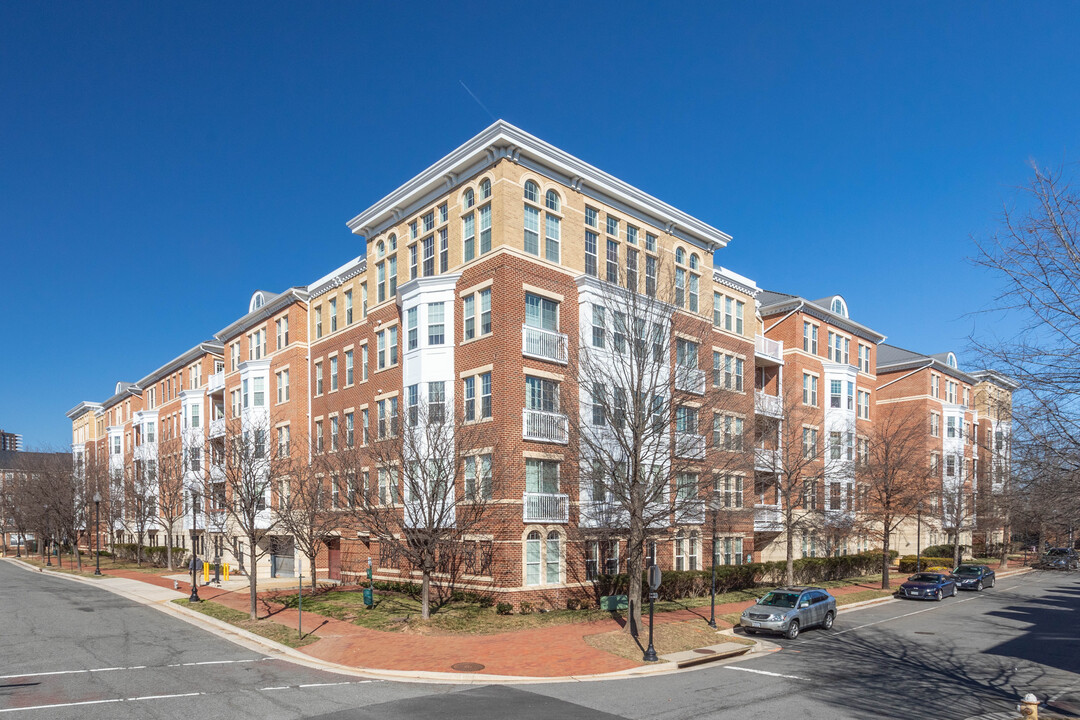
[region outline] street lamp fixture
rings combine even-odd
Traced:
[[[99,508],[101,497],[99,492],[94,492],[93,501],[95,505],[95,575],[101,576],[100,565],[100,539],[99,516]]]

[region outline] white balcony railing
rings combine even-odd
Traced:
[[[754,528],[755,532],[781,532],[783,527],[781,510],[776,506],[765,506],[757,505],[754,510]]]
[[[693,459],[704,459],[705,453],[706,440],[705,436],[691,433],[676,432],[675,439],[675,452],[677,457]]]
[[[780,418],[783,414],[783,410],[782,397],[771,395],[759,390],[755,390],[755,410],[757,414]]]
[[[681,366],[676,366],[675,371],[675,379],[676,389],[679,391],[703,395],[705,391],[706,381],[706,374],[704,370],[688,368]]]
[[[209,428],[209,437],[212,438],[224,436],[226,432],[226,418],[219,418],[210,421]]]
[[[566,334],[523,325],[523,355],[564,364],[568,362],[567,347],[568,347]]]
[[[220,391],[224,389],[224,371],[219,371],[221,372],[214,373],[209,376],[207,386],[207,392],[211,394]]]
[[[569,495],[556,493],[547,493],[525,492],[523,496],[523,522],[544,522],[567,523],[569,518]]]
[[[528,440],[566,444],[568,441],[568,416],[558,413],[527,409],[523,411],[523,439]]]
[[[781,471],[780,455],[778,450],[757,448],[754,450],[755,460],[755,469],[761,471],[773,473]]]
[[[755,353],[758,358],[778,364],[783,364],[783,342],[767,338],[762,335],[755,335]]]

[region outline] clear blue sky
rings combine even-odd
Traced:
[[[390,3],[166,3],[9,2],[0,4],[0,297],[0,428],[22,433],[30,446],[69,444],[71,427],[63,413],[81,400],[105,400],[117,380],[134,381],[242,315],[252,291],[307,283],[361,251],[344,222],[499,116],[732,234],[718,261],[770,288],[815,298],[839,291],[848,298],[853,317],[887,334],[891,342],[926,352],[963,348],[976,320],[965,315],[988,305],[994,287],[964,260],[973,253],[970,237],[993,231],[1001,206],[1028,177],[1028,158],[1055,165],[1080,159],[1079,3],[706,3],[520,4],[438,3],[427,7]],[[464,81],[492,114],[464,92]]]

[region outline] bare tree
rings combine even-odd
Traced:
[[[828,474],[846,475],[847,459],[831,460],[825,450],[827,439],[820,430],[819,403],[822,399],[813,394],[805,397],[807,391],[789,387],[782,390],[778,417],[760,417],[758,424],[757,455],[756,466],[758,470],[755,492],[764,505],[774,507],[774,516],[785,541],[785,583],[794,584],[794,543],[797,535],[821,529],[825,523],[824,508],[825,489],[824,482]]]
[[[311,588],[315,589],[317,579],[316,560],[320,550],[342,525],[342,511],[349,507],[355,507],[358,496],[357,477],[355,468],[340,468],[334,458],[326,453],[327,448],[309,447],[301,438],[293,437],[290,442],[293,449],[282,461],[282,475],[278,492],[278,514],[282,528],[293,537],[296,547],[308,560]],[[342,428],[339,434],[330,438],[330,449],[337,450],[338,446],[348,449],[353,448],[355,441],[353,433]]]
[[[924,418],[915,409],[895,404],[877,406],[877,415],[866,437],[860,438],[855,467],[857,502],[867,530],[880,541],[883,555],[882,564],[882,589],[889,589],[890,539],[892,534],[905,522],[915,515],[922,499],[933,490],[929,487],[931,476]]]
[[[164,531],[166,538],[166,560],[168,570],[173,570],[174,535],[179,523],[183,521],[185,501],[185,465],[181,438],[159,441],[159,453],[157,463],[157,511],[153,517]]]
[[[283,453],[280,444],[271,442],[270,434],[271,420],[246,419],[244,427],[236,420],[229,426],[222,441],[210,441],[211,466],[208,472],[197,473],[204,497],[209,498],[216,513],[220,513],[223,523],[225,516],[246,540],[248,553],[249,611],[251,619],[257,619],[257,562],[269,551],[262,541],[279,525],[280,517],[272,509],[272,490],[288,472],[289,460]],[[215,442],[222,443],[215,448]]]
[[[669,271],[658,264],[648,266],[643,289],[636,274],[619,273],[615,283],[588,279],[579,291],[586,309],[580,342],[568,355],[568,363],[579,389],[579,401],[566,408],[572,429],[568,442],[580,461],[579,530],[593,555],[613,539],[626,538],[629,605],[627,631],[636,637],[641,626],[642,580],[649,543],[675,525],[704,525],[707,498],[714,491],[714,472],[750,469],[748,448],[743,445],[741,429],[753,416],[753,392],[744,393],[742,368],[735,356],[712,375],[703,368],[713,368],[713,329],[710,321],[698,313],[696,292],[687,287],[684,269]],[[549,401],[541,387],[537,400],[542,411]],[[602,557],[591,558],[595,571],[601,572]]]
[[[465,419],[479,417],[477,409],[462,404],[462,414],[455,416],[452,398],[439,389],[424,388],[427,399],[420,399],[421,387],[408,387],[403,422],[399,422],[396,404],[378,419],[374,435],[363,448],[363,440],[334,449],[316,448],[324,454],[319,464],[332,480],[363,491],[350,492],[345,513],[357,528],[370,533],[380,544],[382,551],[421,575],[421,612],[423,620],[430,619],[432,581],[453,580],[453,569],[460,563],[465,541],[478,530],[492,499],[501,495],[495,479],[500,477],[499,441],[490,424]]]
[[[66,541],[70,543],[76,562],[81,570],[81,559],[77,551],[78,538],[85,529],[87,503],[84,484],[77,481],[70,454],[49,452],[24,453],[20,460],[20,468],[30,481],[32,492],[30,496],[33,502],[40,503],[43,510],[41,522],[45,535],[56,541],[58,549]]]

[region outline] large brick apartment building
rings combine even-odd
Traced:
[[[604,305],[613,285],[633,293],[652,293],[670,275],[672,354],[663,361],[683,368],[676,447],[691,447],[689,472],[712,479],[701,513],[675,517],[650,535],[649,556],[664,568],[695,569],[775,558],[781,534],[769,480],[788,397],[798,397],[810,414],[802,421],[810,441],[848,457],[878,404],[908,386],[883,380],[903,358],[885,354],[884,336],[852,320],[841,295],[815,301],[760,290],[755,282],[713,262],[729,235],[500,120],[349,221],[366,250],[319,279],[277,294],[256,290],[244,316],[135,383],[119,382],[108,401],[81,403],[70,412],[76,469],[103,458],[115,483],[154,476],[166,445],[181,455],[185,472],[211,490],[182,521],[156,532],[243,566],[243,537],[222,522],[220,494],[213,489],[228,437],[249,434],[278,448],[304,437],[316,453],[368,447],[421,406],[447,408],[477,426],[474,474],[496,466],[490,485],[490,513],[469,540],[476,548],[461,585],[555,603],[582,590],[597,572],[624,571],[625,537],[594,534],[588,510],[595,502],[573,439],[576,422],[590,422],[589,394],[574,371],[579,352],[626,340],[636,320]],[[377,579],[409,579],[411,573],[365,529],[343,521],[327,538],[316,569],[321,577],[349,582],[372,564]],[[1007,435],[1010,382],[990,372],[967,377],[943,360],[940,376],[968,378],[948,417]],[[828,471],[804,510],[853,518],[854,478]],[[249,571],[283,576],[295,572],[293,540],[280,530],[265,539],[268,559]],[[853,552],[868,546],[865,531],[841,543],[801,537],[802,554]],[[372,463],[356,468],[364,492],[383,492],[384,476]],[[130,525],[120,507],[108,531],[131,540]],[[270,518],[284,489],[267,488],[265,511]],[[705,411],[713,392],[724,396],[724,411]]]

